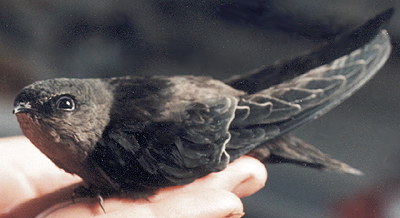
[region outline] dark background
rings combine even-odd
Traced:
[[[126,1],[85,0],[81,1],[68,0],[10,1],[0,0],[0,122],[0,136],[21,135],[15,116],[11,115],[13,99],[20,88],[36,80],[58,77],[108,77],[124,75],[142,75],[157,74],[168,75],[183,74],[206,75],[221,79],[231,75],[245,72],[280,59],[287,59],[319,46],[336,35],[363,23],[377,14],[392,6],[400,6],[397,2],[388,0],[324,1],[287,0],[183,1]],[[400,166],[400,124],[399,63],[400,15],[396,12],[387,28],[394,45],[392,57],[381,71],[362,89],[341,105],[319,119],[296,130],[294,134],[334,157],[366,173],[363,177],[322,172],[290,165],[268,165],[269,178],[265,188],[253,196],[243,199],[247,217],[400,217]],[[365,209],[374,210],[363,215],[356,215]]]

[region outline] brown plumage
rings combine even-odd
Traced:
[[[46,155],[58,166],[70,173],[79,175],[88,184],[89,192],[102,195],[118,192],[127,192],[139,197],[145,197],[162,187],[187,184],[202,176],[224,169],[228,163],[245,154],[253,155],[266,163],[287,162],[316,168],[356,174],[360,172],[338,161],[332,159],[307,143],[287,135],[293,129],[306,122],[317,118],[350,96],[373,76],[384,64],[388,58],[391,50],[390,40],[386,31],[379,28],[390,16],[393,10],[388,10],[354,31],[342,35],[326,46],[305,56],[259,69],[251,73],[233,77],[223,82],[206,77],[178,76],[127,77],[106,79],[54,79],[37,82],[22,89],[15,100],[14,110],[24,134]]]

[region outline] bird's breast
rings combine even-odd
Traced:
[[[22,131],[25,136],[43,153],[50,159],[59,167],[70,173],[76,174],[80,174],[84,167],[82,164],[84,159],[81,157],[82,161],[78,160],[75,149],[73,145],[69,145],[69,146],[62,144],[62,140],[56,131],[47,126],[42,123],[41,119],[37,117],[33,114],[27,113],[18,113],[16,115]]]

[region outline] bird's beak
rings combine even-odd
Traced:
[[[33,111],[36,111],[36,109],[32,108],[32,105],[28,102],[21,102],[17,103],[13,110],[13,114],[24,113],[29,113]]]

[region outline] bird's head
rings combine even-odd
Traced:
[[[21,90],[15,100],[13,113],[16,114],[19,123],[24,134],[44,153],[49,156],[53,156],[55,145],[64,145],[62,147],[69,147],[76,152],[86,152],[92,148],[109,121],[109,112],[113,99],[111,92],[103,81],[99,79],[69,79],[61,78],[39,81],[27,86]]]

